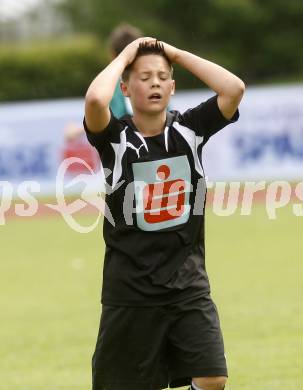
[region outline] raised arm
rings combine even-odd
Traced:
[[[186,51],[178,49],[163,42],[166,53],[172,61],[178,64],[186,69],[196,76],[210,88],[218,94],[218,105],[221,112],[226,119],[231,119],[236,111],[245,90],[244,82],[239,78],[224,68],[218,65]]]
[[[108,66],[97,75],[88,88],[85,99],[85,117],[86,123],[90,131],[95,132],[100,132],[106,128],[110,120],[110,114],[109,105],[114,93],[115,87],[125,67],[133,61],[140,42],[146,40],[153,40],[153,38],[146,37],[148,38],[140,38],[134,41],[127,46],[125,48]]]

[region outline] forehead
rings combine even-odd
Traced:
[[[133,71],[137,73],[149,72],[160,71],[170,72],[170,68],[165,58],[159,55],[151,54],[148,55],[140,56],[136,61],[133,66]]]

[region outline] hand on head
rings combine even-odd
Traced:
[[[159,43],[161,43],[163,45],[165,53],[171,62],[174,63],[176,61],[179,49],[162,41],[159,41]]]
[[[149,44],[153,44],[157,42],[163,45],[165,53],[171,62],[175,62],[178,53],[178,49],[162,41],[158,41],[156,38],[150,37],[141,37],[132,42],[127,46],[125,48],[121,54],[125,56],[127,63],[127,65],[131,64],[135,58],[138,49],[140,44],[144,43]]]
[[[125,48],[121,54],[121,55],[125,56],[127,63],[127,65],[131,64],[135,58],[137,51],[137,50],[139,47],[140,43],[146,42],[149,43],[156,42],[156,39],[151,37],[142,37],[135,40],[125,47]]]

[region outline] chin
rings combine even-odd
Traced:
[[[155,107],[152,109],[146,110],[147,113],[152,114],[159,114],[163,112],[164,110],[165,112],[167,108],[165,107]]]

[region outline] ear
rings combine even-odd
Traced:
[[[171,95],[174,95],[175,91],[175,80],[172,80],[171,91]]]
[[[128,86],[126,82],[120,81],[120,88],[122,92],[125,97],[130,97],[129,91],[128,90]]]

